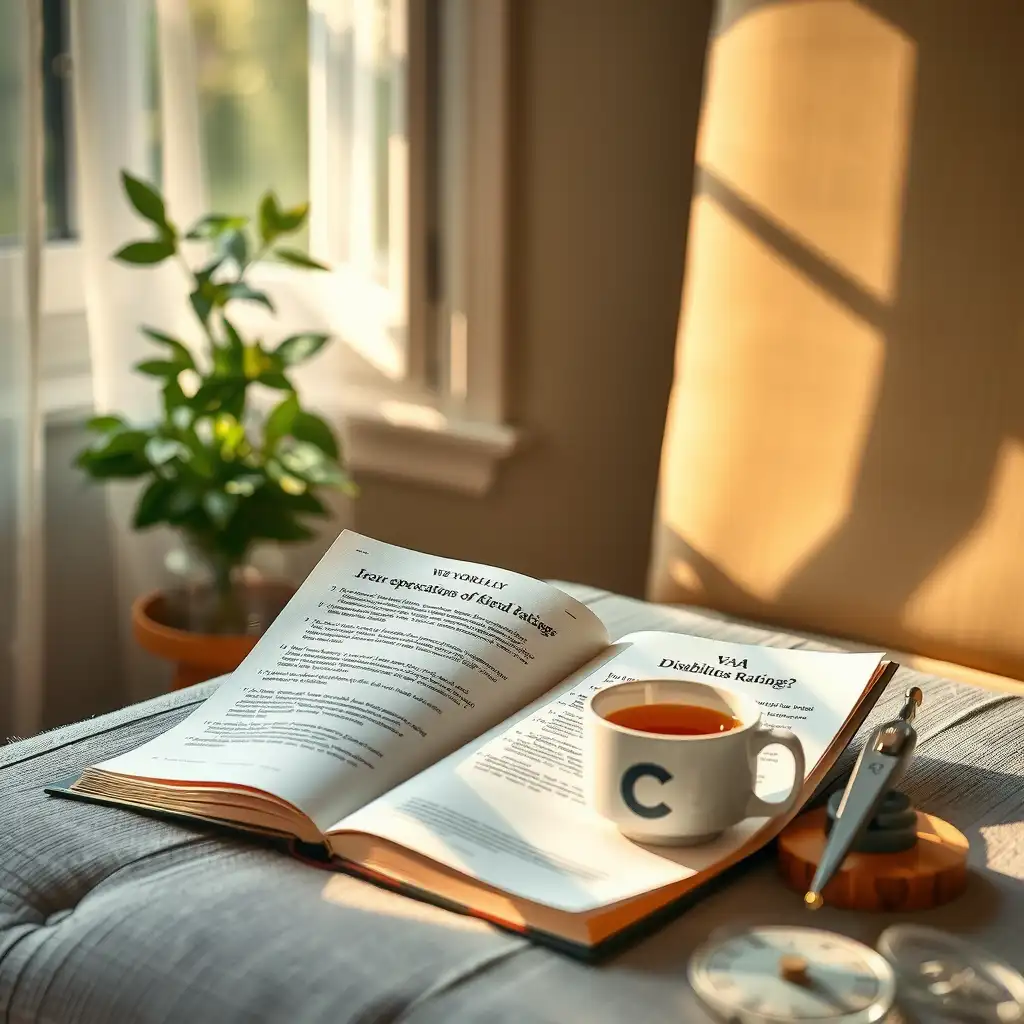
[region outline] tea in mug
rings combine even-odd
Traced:
[[[604,715],[607,721],[626,728],[654,734],[688,736],[703,736],[728,732],[743,725],[740,720],[715,708],[679,703],[651,703],[622,708]]]

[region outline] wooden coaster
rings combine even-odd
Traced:
[[[822,894],[825,903],[838,908],[874,911],[910,911],[927,909],[950,901],[963,892],[967,882],[968,839],[945,820],[917,811],[917,843],[912,849],[897,853],[850,853]],[[778,860],[781,873],[788,885],[803,894],[807,891],[826,845],[826,809],[822,807],[801,815],[781,833],[778,843]]]

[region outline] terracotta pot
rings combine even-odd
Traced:
[[[266,628],[294,593],[294,586],[279,582],[268,581],[248,584],[244,588],[245,602],[260,612],[255,618],[257,625],[253,632],[244,634],[220,634],[196,632],[174,625],[173,601],[171,595],[161,590],[137,598],[132,605],[133,633],[138,643],[148,652],[171,662],[175,669],[171,688],[180,689],[233,671],[253,648]]]

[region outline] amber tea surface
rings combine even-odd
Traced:
[[[679,703],[651,703],[622,708],[605,715],[606,720],[614,724],[639,731],[663,735],[700,736],[728,732],[743,725],[739,719],[713,708]]]

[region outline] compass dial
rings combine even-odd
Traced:
[[[756,927],[715,938],[695,953],[688,969],[695,992],[714,1011],[727,1019],[744,1022],[809,1021],[867,1024],[882,1020],[893,1004],[896,983],[892,969],[883,957],[868,947],[844,936],[822,930],[785,926]]]

